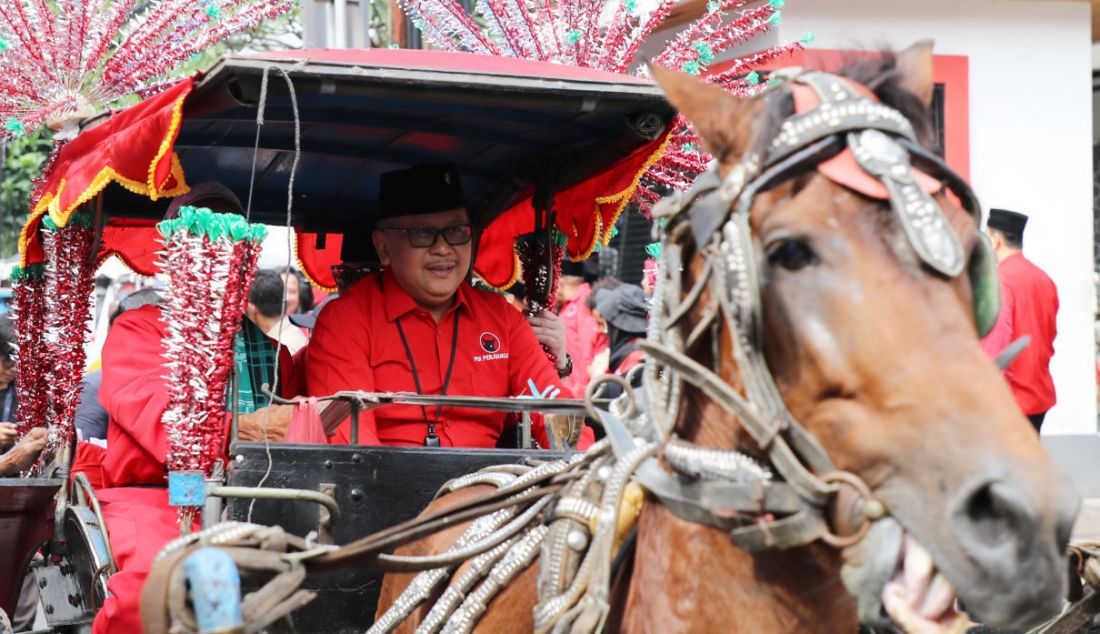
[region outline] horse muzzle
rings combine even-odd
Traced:
[[[980,479],[961,489],[950,509],[949,524],[963,556],[960,560],[941,564],[960,588],[960,597],[970,613],[979,621],[1001,627],[1022,627],[1034,625],[1057,614],[1062,607],[1067,591],[1067,562],[1065,551],[1079,504],[1078,495],[1063,489],[1035,495],[1009,477],[994,480]]]
[[[886,487],[877,493],[895,518],[877,522],[865,542],[845,554],[845,582],[859,603],[861,617],[867,622],[881,621],[885,615],[908,632],[951,632],[956,626],[954,597],[973,621],[1000,628],[1024,628],[1038,624],[1056,615],[1062,607],[1067,588],[1067,562],[1065,550],[1079,501],[1077,494],[1063,490],[1036,495],[1010,477],[992,479],[985,476],[957,489],[946,498],[947,516],[933,512],[926,497],[908,487]]]

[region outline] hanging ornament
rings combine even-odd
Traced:
[[[198,472],[210,477],[215,462],[223,453],[229,372],[233,364],[233,340],[240,327],[266,229],[263,225],[248,223],[241,215],[219,214],[205,208],[183,207],[177,218],[157,224],[165,243],[163,270],[168,271],[169,279],[161,309],[167,330],[164,341],[169,397],[169,402],[162,419],[167,430],[169,472]],[[190,526],[199,508],[184,506],[180,508],[180,526]]]
[[[553,311],[557,302],[557,294],[562,262],[565,255],[566,236],[554,228],[551,232],[549,246],[545,230],[526,235],[519,241],[518,254],[521,266],[522,278],[525,289],[526,308],[525,313],[528,317],[536,315],[544,311]],[[542,346],[550,362],[556,366],[558,359],[547,347]]]
[[[16,383],[18,401],[17,416],[17,432],[20,439],[35,426],[41,426],[46,419],[47,396],[46,387],[49,359],[45,349],[46,297],[46,285],[45,268],[43,264],[32,264],[25,268],[15,267],[12,272],[13,292],[13,315],[16,326],[17,351],[15,356],[18,376]]]
[[[294,0],[154,0],[146,3],[135,0],[6,0],[0,3],[0,117],[7,138],[19,136],[44,124],[53,129],[58,139],[73,138],[79,121],[137,93],[145,96],[159,91],[178,77],[177,69],[197,55],[233,34],[253,29],[267,21],[289,14],[298,6]]]
[[[44,419],[49,431],[45,456],[70,443],[75,433],[75,411],[79,401],[80,385],[86,364],[85,346],[89,335],[96,262],[93,252],[95,237],[92,214],[86,210],[80,210],[72,215],[65,227],[59,228],[47,218],[44,222],[44,246],[47,254],[46,269],[44,337],[45,351],[44,385],[47,402]]]

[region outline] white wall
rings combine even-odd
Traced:
[[[934,38],[938,53],[969,56],[970,81],[970,151],[972,184],[984,206],[1013,209],[1032,215],[1025,237],[1025,254],[1050,274],[1057,285],[1061,303],[1052,369],[1059,401],[1044,423],[1044,434],[1091,434],[1097,431],[1093,318],[1094,296],[1092,277],[1092,113],[1089,3],[1009,0],[789,0],[780,34],[791,41],[807,30],[817,35],[813,47],[843,49],[903,48],[920,39]]]

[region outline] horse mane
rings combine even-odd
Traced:
[[[910,121],[920,143],[927,148],[931,145],[933,129],[931,113],[917,96],[903,87],[902,71],[897,67],[897,54],[889,49],[872,54],[848,54],[839,70],[829,71],[852,80],[870,89],[883,104],[895,109]],[[789,91],[777,91],[766,97],[766,112],[754,145],[754,150],[759,157],[765,155],[769,142],[778,134],[781,124],[794,113],[793,99]]]

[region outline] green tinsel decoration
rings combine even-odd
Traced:
[[[267,228],[261,224],[250,224],[244,217],[237,214],[217,213],[208,208],[198,208],[187,206],[181,209],[177,218],[160,222],[156,225],[158,230],[165,239],[171,239],[176,233],[183,232],[193,235],[204,235],[213,241],[226,237],[236,242],[247,240],[260,243],[267,235]]]
[[[12,281],[17,282],[30,281],[34,281],[43,279],[45,275],[45,265],[42,263],[36,263],[23,267],[17,266],[13,267],[11,274]]]

